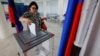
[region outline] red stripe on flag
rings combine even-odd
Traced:
[[[16,24],[14,14],[13,10],[9,5],[8,8],[9,18],[12,24],[13,22],[14,26]]]
[[[77,30],[80,18],[82,7],[83,3],[79,3],[77,6],[76,11],[74,16],[74,20],[72,25],[71,32],[69,37],[68,44],[65,46],[67,47],[65,53],[65,55],[63,56],[70,56],[72,47],[74,42]]]

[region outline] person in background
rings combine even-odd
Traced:
[[[38,10],[38,6],[36,2],[34,1],[32,1],[29,5],[29,10],[24,13],[19,19],[19,21],[26,23],[27,25],[31,25],[31,23],[35,23],[35,24],[38,29],[42,29],[47,30],[47,28],[45,24],[44,25],[44,20],[46,20],[46,17],[42,18],[41,18],[39,13]]]

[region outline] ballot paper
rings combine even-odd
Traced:
[[[36,36],[36,27],[34,23],[31,23],[31,25],[29,25],[29,28],[30,32]]]

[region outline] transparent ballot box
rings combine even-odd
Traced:
[[[18,43],[18,45],[20,47],[22,53],[24,53],[24,55],[23,56],[28,56],[25,54],[30,51],[28,50],[35,49],[36,46],[51,38],[55,35],[47,31],[44,30],[40,30],[40,31],[39,30],[36,36],[33,34],[29,30],[26,30],[19,33],[14,33],[14,34],[16,41]],[[34,54],[32,56],[34,56]],[[20,52],[19,52],[20,53]],[[22,55],[21,56],[22,56]]]

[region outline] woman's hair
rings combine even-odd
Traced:
[[[36,2],[34,1],[33,1],[29,4],[29,8],[31,8],[32,5],[35,5],[37,10],[38,10],[38,6]]]

